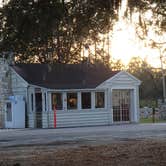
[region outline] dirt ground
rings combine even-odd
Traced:
[[[102,145],[77,145],[73,144],[67,145],[54,145],[56,144],[41,146],[13,147],[6,148],[4,149],[0,149],[0,166],[60,166],[166,166],[166,140],[128,140]]]

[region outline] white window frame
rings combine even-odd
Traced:
[[[52,107],[52,103],[53,105],[52,100],[52,95],[54,94],[58,94],[56,93],[61,94],[61,96],[62,108],[60,109],[55,108],[57,109],[55,110],[62,111],[63,109],[63,92],[51,92],[50,97],[50,102],[51,100],[50,104],[51,103],[50,107],[52,111],[54,111]]]
[[[70,110],[75,110],[73,111],[78,110],[78,105],[79,107],[78,100],[78,92],[74,92],[70,91],[72,92],[69,91],[67,92],[66,93],[66,98],[67,110],[72,111]],[[68,108],[68,94],[76,94],[77,98],[76,108]]]
[[[106,92],[101,90],[102,91],[95,91],[94,94],[94,108],[97,109],[105,109],[106,107],[106,103],[107,105],[106,100]],[[99,92],[104,93],[104,107],[98,108],[96,106],[96,93],[101,93]]]
[[[93,98],[92,91],[82,91],[81,94],[81,110],[84,110],[82,111],[87,110],[92,110],[93,108]],[[82,93],[90,93],[91,103],[91,107],[89,108],[83,108],[82,105]]]

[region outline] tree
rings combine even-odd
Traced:
[[[110,68],[114,71],[120,71],[124,69],[124,66],[121,60],[113,60],[115,61],[111,61],[110,64]]]
[[[7,4],[3,6],[0,10],[1,24],[0,22],[1,34],[0,51],[7,51],[12,50],[17,56],[17,61],[23,61],[37,60],[40,62],[44,62],[53,61],[61,63],[78,63],[81,59],[79,51],[80,52],[88,37],[91,38],[95,36],[97,38],[99,33],[105,33],[110,27],[110,23],[111,19],[115,14],[114,8],[118,8],[120,0],[112,1],[93,0],[89,1],[85,0],[72,0],[68,1],[62,0],[17,0],[10,0]]]
[[[127,71],[135,76],[142,81],[141,85],[140,86],[140,95],[141,99],[155,99],[162,98],[162,81],[161,77],[162,75],[161,70],[153,68],[145,61],[138,57],[133,57],[129,63],[128,67],[129,66]]]
[[[17,54],[23,61],[27,59],[27,56],[32,56],[40,54],[40,58],[44,58],[43,54],[49,51],[47,50],[51,46],[51,42],[53,34],[53,29],[59,25],[62,18],[64,14],[64,9],[62,5],[59,1],[51,1],[21,0],[23,1],[16,0],[12,0],[0,10],[2,14],[3,20],[2,25],[3,23],[2,34],[1,51],[7,51],[11,50]]]
[[[142,90],[142,94],[147,97],[151,95],[151,97],[156,98],[160,97],[161,99],[162,97],[162,86],[164,92],[165,88],[165,77],[164,79],[165,72],[163,69],[164,60],[166,57],[165,58],[166,38],[166,26],[165,28],[166,22],[166,0],[156,1],[158,0],[145,0],[140,3],[136,4],[136,8],[134,10],[133,6],[135,5],[131,5],[129,8],[131,15],[130,13],[130,18],[132,18],[132,14],[137,13],[138,13],[138,15],[137,20],[131,19],[132,22],[135,23],[137,35],[144,43],[146,47],[150,47],[153,49],[157,49],[159,53],[158,53],[161,63],[161,67],[160,71],[159,68],[157,71],[153,69],[153,71],[149,66],[142,74],[142,76],[147,75],[143,80],[144,80],[142,86],[143,88],[144,84],[146,87],[145,91],[145,86]],[[163,80],[163,87],[162,84],[162,78]],[[148,77],[150,77],[149,79],[148,81]],[[146,84],[148,85],[147,87]]]
[[[156,0],[139,0],[136,4],[133,0],[129,0],[128,11],[125,12],[130,13],[130,17],[132,22],[134,23],[136,27],[136,31],[139,38],[144,42],[146,46],[149,46],[155,49],[160,49],[164,50],[166,46],[166,4],[166,0],[160,0],[162,1]],[[131,16],[134,14],[137,13],[138,13],[137,21],[136,18]]]
[[[77,63],[83,60],[80,53],[88,39],[91,45],[95,45],[100,39],[100,34],[105,34],[111,31],[111,27],[118,17],[118,10],[121,4],[122,0],[58,0],[11,0],[0,9],[0,52],[9,51],[13,51],[17,57],[17,61],[27,62],[36,60],[41,62]],[[163,30],[165,18],[165,1],[149,0],[128,0],[128,7],[126,11],[126,18],[130,13],[130,17],[135,12],[139,12],[140,16],[139,27],[143,27],[143,31],[146,32],[145,24],[143,20],[145,12],[152,9],[156,16],[156,24],[161,23],[159,27]],[[154,2],[157,8],[153,9]],[[96,49],[95,55],[97,55],[97,47]],[[103,51],[98,48],[99,52]],[[163,19],[159,19],[160,15]]]

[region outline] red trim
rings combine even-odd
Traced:
[[[54,128],[56,128],[56,107],[54,105],[54,111],[53,109],[54,113]]]

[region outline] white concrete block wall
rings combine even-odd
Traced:
[[[0,128],[4,128],[5,126],[5,103],[7,102],[5,102],[11,92],[10,81],[11,81],[10,78],[10,74],[8,73],[7,75],[8,70],[9,72],[9,67],[6,61],[2,58],[0,58]]]

